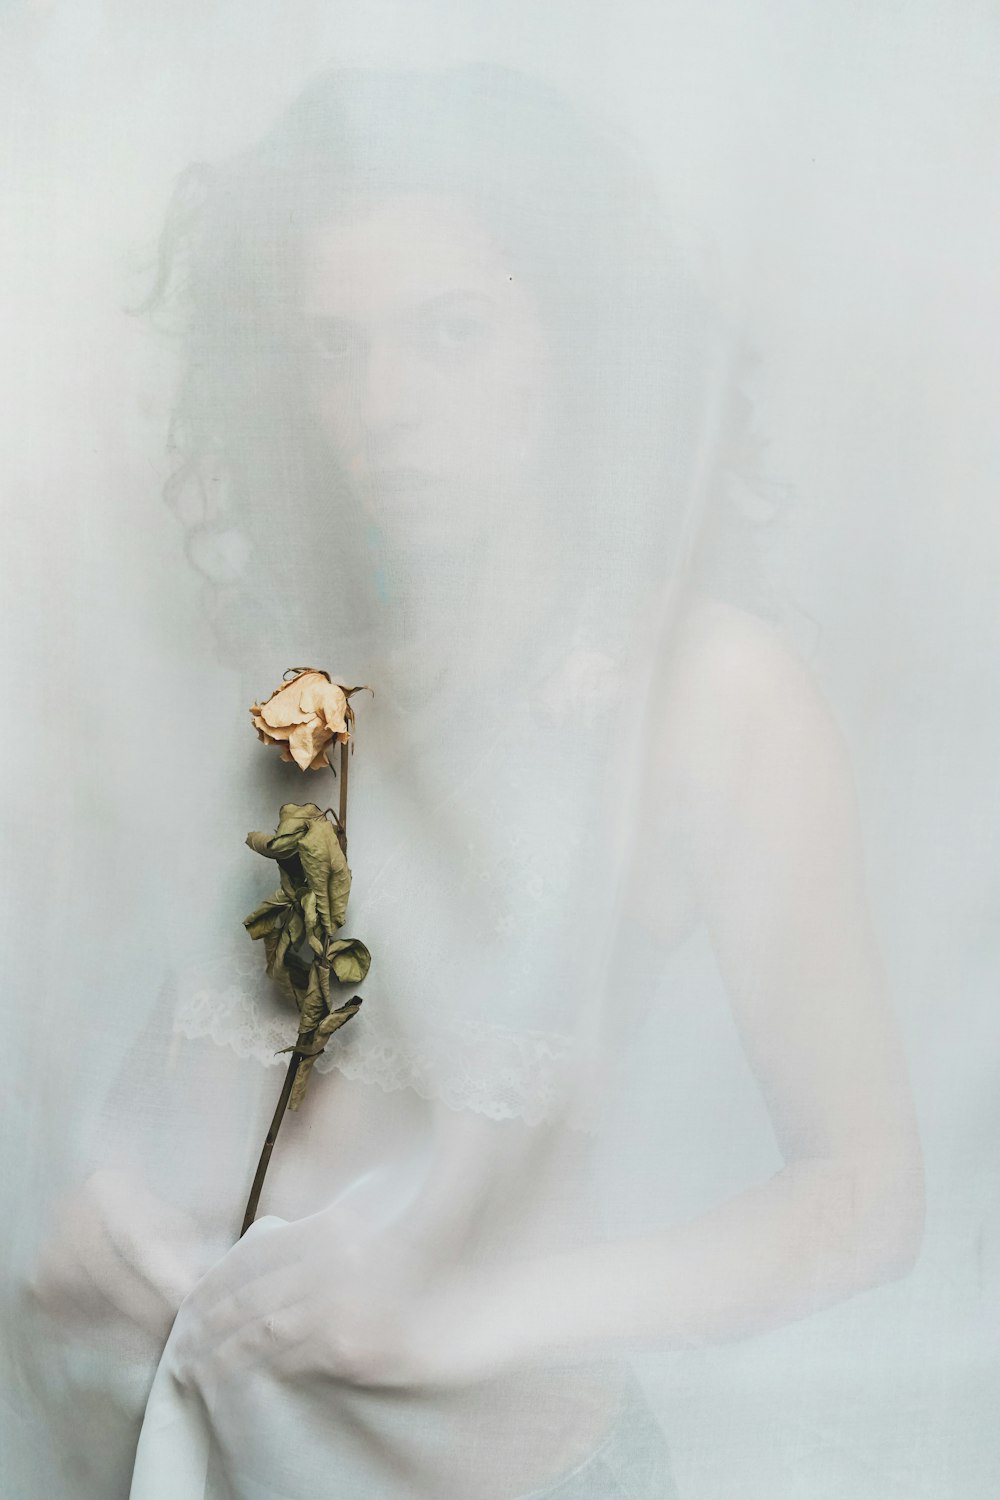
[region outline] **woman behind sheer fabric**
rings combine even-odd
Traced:
[[[617,140],[548,88],[497,68],[432,74],[335,73],[316,81],[259,147],[183,178],[164,238],[163,302],[181,309],[186,365],[172,438],[179,457],[169,496],[188,527],[188,556],[208,576],[221,648],[257,694],[284,665],[311,661],[376,688],[363,710],[350,786],[351,925],[375,954],[363,1011],[317,1070],[303,1111],[285,1122],[258,1225],[233,1249],[239,1192],[277,1094],[275,1001],[249,954],[183,970],[141,1050],[153,1128],[78,1210],[99,1224],[76,1265],[71,1213],[38,1278],[42,1299],[84,1277],[115,1295],[122,1276],[99,1246],[122,1246],[140,1289],[119,1311],[162,1339],[179,1302],[140,1440],[134,1497],[210,1494],[657,1497],[671,1493],[665,1450],[626,1372],[629,1349],[692,1347],[776,1326],[902,1272],[915,1254],[921,1211],[919,1159],[906,1083],[866,911],[856,810],[844,749],[818,689],[763,620],[759,544],[739,502],[753,454],[743,402],[729,391],[724,337],[669,253],[655,202]],[[617,1053],[640,1022],[668,953],[704,924],[787,1165],[686,1226],[627,1241],[602,1234],[592,1170],[604,1099],[613,1096]],[[210,1157],[177,1158],[177,1121],[204,1140],[204,1102],[215,1127]]]

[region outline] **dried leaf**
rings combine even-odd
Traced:
[[[294,1046],[283,1050],[297,1053],[300,1059],[288,1106],[296,1109],[304,1096],[313,1059],[321,1053],[328,1039],[360,1009],[360,996],[331,1010],[331,985],[361,984],[369,971],[372,955],[360,939],[335,939],[334,934],[344,924],[352,877],[335,827],[317,805],[286,803],[281,808],[275,834],[250,833],[245,842],[256,852],[279,863],[281,886],[243,921],[252,939],[264,939],[267,972],[299,1014],[299,1034]]]
[[[318,919],[329,936],[343,925],[350,891],[351,873],[333,825],[325,817],[314,821],[300,839],[297,851],[307,883],[315,895]]]
[[[333,1011],[321,1022],[316,1031],[316,1039],[325,1042],[360,1010],[362,1002],[361,997],[355,997],[353,1000]]]
[[[371,962],[370,952],[363,943],[356,939],[342,939],[328,943],[326,956],[337,980],[343,984],[359,984],[363,982],[369,970]]]
[[[285,920],[292,905],[282,890],[267,899],[244,920],[244,924],[251,938],[255,940],[275,931]]]
[[[320,929],[318,917],[316,896],[314,890],[306,889],[303,894],[301,904],[305,935],[313,951],[319,956],[323,951],[323,935]]]

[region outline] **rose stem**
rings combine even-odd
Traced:
[[[262,1149],[246,1209],[240,1235],[241,1239],[254,1220],[265,1176],[272,1152],[301,1060],[298,1054],[292,1053],[276,1109]]]
[[[254,1220],[269,1162],[286,1109],[301,1059],[300,1054],[292,1053],[273,1118],[264,1143],[251,1189],[240,1234],[241,1239]],[[340,785],[338,837],[345,856],[347,851],[346,820],[347,810],[348,745],[342,741],[340,749],[341,777]],[[311,1034],[305,1038],[306,1042],[311,1041]]]
[[[339,809],[339,840],[346,859],[347,850],[347,831],[346,827],[347,807],[349,748],[347,742],[341,742],[340,749],[340,786]]]

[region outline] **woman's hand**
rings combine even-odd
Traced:
[[[69,1330],[83,1332],[115,1326],[119,1335],[128,1332],[162,1342],[166,1338],[177,1309],[204,1270],[206,1258],[197,1226],[187,1215],[153,1195],[135,1171],[109,1168],[97,1171],[60,1203],[25,1290],[35,1304]]]
[[[336,1205],[294,1222],[260,1219],[199,1283],[181,1308],[170,1344],[172,1366],[179,1381],[207,1392],[258,1369],[285,1380],[329,1379],[365,1387],[400,1388],[420,1383],[421,1375],[413,1333],[414,1311],[423,1295],[415,1251],[403,1235],[375,1234],[358,1213]]]
[[[171,1340],[172,1367],[180,1382],[213,1393],[257,1370],[288,1381],[326,1379],[369,1389],[465,1388],[514,1369],[526,1369],[578,1356],[593,1335],[595,1320],[604,1334],[601,1300],[602,1248],[528,1260],[504,1267],[458,1268],[453,1262],[429,1263],[425,1248],[400,1231],[373,1230],[360,1215],[338,1205],[292,1223],[264,1218],[205,1276],[180,1310]]]

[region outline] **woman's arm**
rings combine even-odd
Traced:
[[[195,1109],[182,1110],[177,1098],[199,1101],[224,1094],[237,1099],[236,1056],[216,1047],[179,1040],[171,1031],[177,991],[172,977],[166,979],[102,1104],[87,1140],[79,1143],[75,1177],[54,1199],[23,1288],[29,1306],[56,1320],[67,1335],[106,1340],[111,1327],[118,1338],[138,1347],[164,1341],[180,1302],[220,1252],[218,1229],[224,1222],[224,1203],[211,1218],[203,1209],[198,1218],[163,1192],[164,1167],[171,1164],[192,1177],[192,1197],[204,1204],[205,1192],[196,1193],[198,1174],[191,1166],[200,1147],[222,1155],[217,1111],[210,1131]],[[232,1182],[231,1218],[237,1226],[242,1182]]]
[[[779,1173],[682,1227],[639,1240],[609,1243],[523,1264],[491,1286],[454,1288],[429,1315],[427,1335],[444,1379],[467,1378],[527,1360],[595,1353],[610,1346],[676,1348],[734,1339],[787,1322],[907,1271],[919,1248],[923,1211],[921,1156],[905,1069],[866,907],[858,817],[848,760],[835,725],[806,671],[759,625],[736,611],[711,609],[697,621],[673,678],[652,743],[663,773],[652,794],[653,817],[673,817],[679,796],[690,816],[691,855],[701,906],[748,1058],[759,1082],[786,1165]]]
[[[752,623],[739,616],[702,627],[684,653],[653,735],[649,817],[666,820],[680,803],[689,815],[691,866],[733,1010],[787,1164],[783,1170],[688,1224],[662,1233],[462,1272],[465,1215],[455,1216],[469,1173],[489,1182],[488,1141],[462,1131],[441,1166],[435,1193],[381,1242],[339,1206],[241,1243],[200,1285],[189,1307],[192,1369],[209,1348],[221,1379],[263,1357],[274,1369],[372,1386],[465,1385],[515,1368],[628,1348],[682,1348],[738,1338],[802,1316],[905,1270],[917,1251],[922,1213],[920,1155],[905,1073],[866,912],[856,809],[847,759],[828,713],[805,672]]]
[[[834,1300],[910,1265],[919,1246],[924,1216],[921,1153],[906,1068],[868,909],[858,806],[847,751],[827,706],[806,670],[762,625],[737,611],[712,610],[707,626],[700,703],[693,709],[708,775],[704,816],[698,821],[695,861],[700,901],[735,1019],[787,1165],[773,1191],[802,1203],[806,1221],[794,1232],[804,1260],[817,1258],[808,1299]]]

